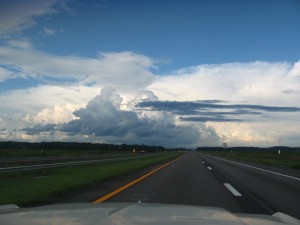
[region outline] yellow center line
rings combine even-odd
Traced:
[[[129,183],[119,188],[108,194],[104,196],[99,198],[92,202],[93,203],[97,204],[103,202],[108,199],[116,195],[124,190],[137,183],[149,176],[156,172],[160,170],[181,158],[183,156],[181,156],[177,158],[176,159],[169,162],[148,173]]]

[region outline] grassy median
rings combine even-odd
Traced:
[[[261,152],[255,152],[257,151],[251,152],[246,151],[244,152],[231,152],[227,151],[222,152],[218,151],[220,152],[204,152],[206,153],[214,156],[226,158],[239,160],[251,162],[267,164],[269,165],[283,167],[291,168],[300,170],[300,152],[295,151],[291,151],[281,152],[279,155],[277,151],[265,152],[259,151]]]
[[[46,169],[35,171],[2,174],[0,177],[1,182],[0,185],[0,204],[15,204],[20,206],[24,206],[45,201],[52,197],[56,197],[73,190],[79,189],[97,182],[99,182],[118,176],[125,174],[132,171],[147,167],[156,163],[167,161],[180,156],[180,153],[170,153],[164,155],[147,157],[139,159],[122,161],[116,162],[104,163],[97,165],[76,166],[51,169]]]

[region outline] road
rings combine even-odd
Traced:
[[[28,165],[12,166],[0,167],[0,174],[5,173],[17,172],[22,171],[32,170],[45,169],[61,167],[71,166],[88,164],[92,164],[117,161],[128,160],[130,160],[136,158],[142,158],[157,155],[161,155],[166,153],[159,153],[154,154],[150,154],[135,156],[125,156],[121,157],[107,158],[103,159],[103,158],[99,159],[91,158],[86,158],[83,160],[82,158],[78,158],[68,159],[72,161],[62,162],[51,162],[39,164],[38,164],[33,163],[35,162],[29,161],[34,164]],[[12,163],[15,162],[14,160]]]
[[[174,204],[196,205],[216,207],[224,208],[232,212],[237,213],[271,214],[278,211],[282,212],[300,219],[300,178],[285,176],[245,166],[206,155],[195,153],[189,153],[184,155],[176,161],[150,175],[122,191],[109,197],[105,202],[130,202],[140,200],[146,202]]]
[[[251,196],[274,212],[279,211],[291,215],[300,219],[300,174],[299,172],[298,177],[276,172],[247,165],[226,160],[221,160],[218,158],[201,154],[201,158],[214,167],[216,171],[214,175],[222,177],[221,179],[226,179],[226,181],[231,182],[238,187],[243,192]]]

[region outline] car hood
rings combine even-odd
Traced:
[[[13,205],[0,206],[0,224],[10,225],[15,224],[33,225],[40,224],[46,225],[50,224],[81,225],[126,225],[145,224],[149,225],[160,224],[178,224],[182,225],[203,224],[207,225],[212,224],[228,225],[235,224],[233,225],[248,224],[254,225],[285,224],[300,224],[300,221],[282,213],[276,213],[272,215],[233,214],[224,209],[217,208],[193,206],[175,205],[147,203],[105,203],[99,204],[80,203],[76,204],[58,204],[46,206],[42,206],[33,208],[19,208]]]

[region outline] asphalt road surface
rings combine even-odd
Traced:
[[[135,158],[143,158],[151,156],[166,154],[164,153],[157,153],[155,154],[148,154],[136,156],[125,156],[121,157],[94,159],[96,158],[70,158],[71,161],[63,162],[54,162],[56,161],[46,163],[38,164],[37,164],[32,161],[29,161],[33,164],[27,165],[8,166],[4,167],[0,166],[0,174],[5,173],[33,170],[48,169],[53,168],[71,166],[77,165],[92,164],[96,164],[100,163],[117,161],[128,160],[132,160]],[[14,162],[16,161],[12,161],[12,163]],[[1,166],[1,161],[0,164]]]
[[[195,205],[217,207],[224,208],[232,212],[237,213],[270,214],[279,211],[300,219],[300,179],[294,176],[282,175],[238,164],[202,154],[194,153],[189,153],[184,155],[176,161],[120,192],[109,197],[105,202],[131,202],[140,200],[144,202],[175,204]]]

